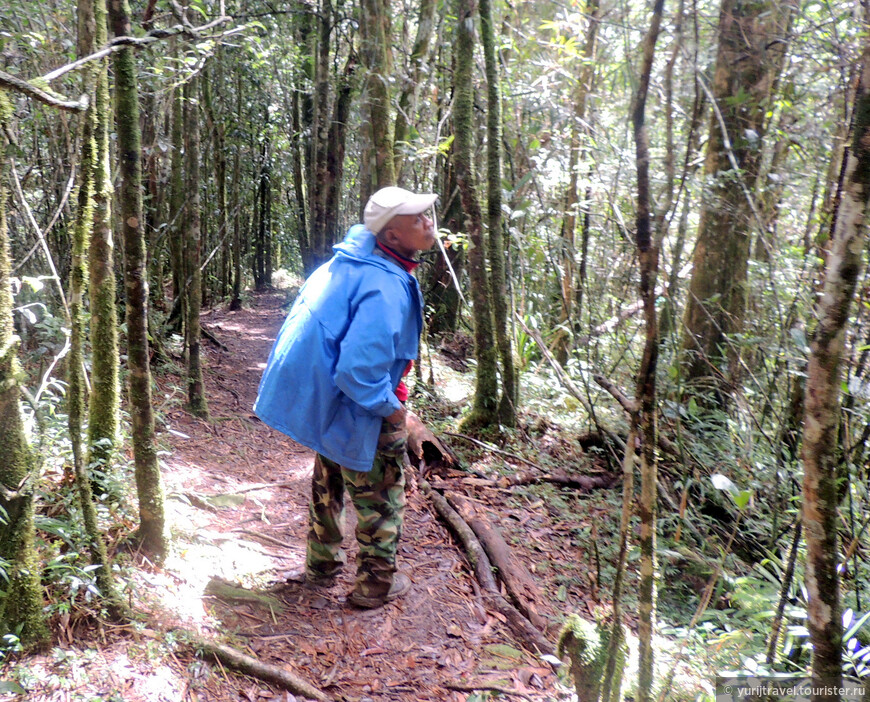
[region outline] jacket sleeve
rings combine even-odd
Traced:
[[[373,291],[365,295],[356,307],[339,348],[339,354],[335,369],[334,380],[338,388],[354,402],[375,415],[385,417],[400,409],[401,404],[394,392],[391,370],[397,361],[397,342],[401,329],[403,316],[400,303],[394,299],[389,301],[381,291]]]

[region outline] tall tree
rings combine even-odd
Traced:
[[[487,204],[488,248],[495,333],[501,364],[502,393],[498,411],[500,421],[507,426],[515,427],[517,417],[516,408],[518,397],[516,373],[514,367],[512,343],[509,333],[508,293],[506,279],[506,260],[502,221],[501,126],[502,115],[498,68],[496,58],[491,0],[480,0],[481,36],[484,54],[487,85]]]
[[[752,192],[757,181],[768,108],[785,53],[787,29],[793,5],[769,0],[722,0],[719,23],[719,41],[712,91],[715,102],[710,124],[704,172],[705,187],[684,320],[685,332],[682,343],[684,378],[701,394],[712,388],[715,392],[715,404],[726,405],[728,384],[738,379],[739,351],[727,350],[728,337],[743,331],[750,235],[759,225]]]
[[[456,0],[456,32],[454,86],[454,162],[465,218],[465,230],[469,241],[468,254],[468,267],[473,305],[475,356],[477,360],[475,392],[472,411],[464,418],[464,426],[471,428],[497,425],[498,418],[497,354],[493,336],[493,326],[484,245],[482,216],[473,167],[474,142],[473,103],[474,91],[472,81],[475,42],[474,35],[474,0]]]
[[[129,378],[129,406],[140,522],[139,535],[143,547],[159,562],[167,556],[169,546],[165,518],[164,495],[154,436],[154,418],[152,406],[147,314],[148,297],[145,234],[142,222],[141,140],[139,122],[138,89],[134,56],[131,48],[126,47],[113,54],[117,140],[120,163],[119,213],[124,246],[124,276],[126,300],[127,347]],[[129,36],[131,28],[128,0],[109,0],[109,14],[114,36]]]
[[[815,701],[839,699],[839,695],[828,692],[832,686],[839,687],[842,675],[842,625],[838,560],[839,495],[837,473],[842,447],[838,445],[839,399],[846,328],[866,245],[865,219],[870,199],[870,43],[865,43],[860,82],[855,101],[853,134],[845,165],[831,244],[827,258],[824,287],[817,305],[818,326],[812,339],[807,374],[803,443],[803,526],[807,547],[806,582],[808,593],[808,626],[813,649],[812,668]],[[870,17],[865,17],[865,32],[870,26]]]

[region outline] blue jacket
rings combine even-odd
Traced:
[[[422,325],[422,297],[416,279],[394,263],[374,254],[375,236],[361,224],[351,227],[344,241],[334,247],[334,256],[308,277],[275,342],[261,381],[254,411],[267,424],[343,466],[356,471],[371,471],[383,418],[402,407],[394,392],[409,361],[416,358]]]

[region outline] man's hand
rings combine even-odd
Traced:
[[[404,407],[400,407],[402,408],[396,410],[390,415],[385,418],[387,422],[395,426],[402,426],[405,424],[406,416],[406,411]]]

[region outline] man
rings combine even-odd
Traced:
[[[335,255],[308,278],[277,338],[260,385],[254,412],[266,423],[315,451],[305,577],[311,584],[330,584],[345,563],[341,529],[345,488],[358,514],[357,539],[359,546],[356,583],[349,600],[363,608],[378,607],[406,593],[412,587],[409,577],[396,571],[396,550],[401,533],[405,501],[403,465],[406,441],[403,375],[417,355],[422,322],[422,299],[417,281],[411,274],[417,263],[415,255],[435,245],[434,222],[423,214],[434,205],[437,194],[416,194],[397,187],[386,187],[370,197],[364,212],[364,224],[351,227],[344,241],[334,247]]]

